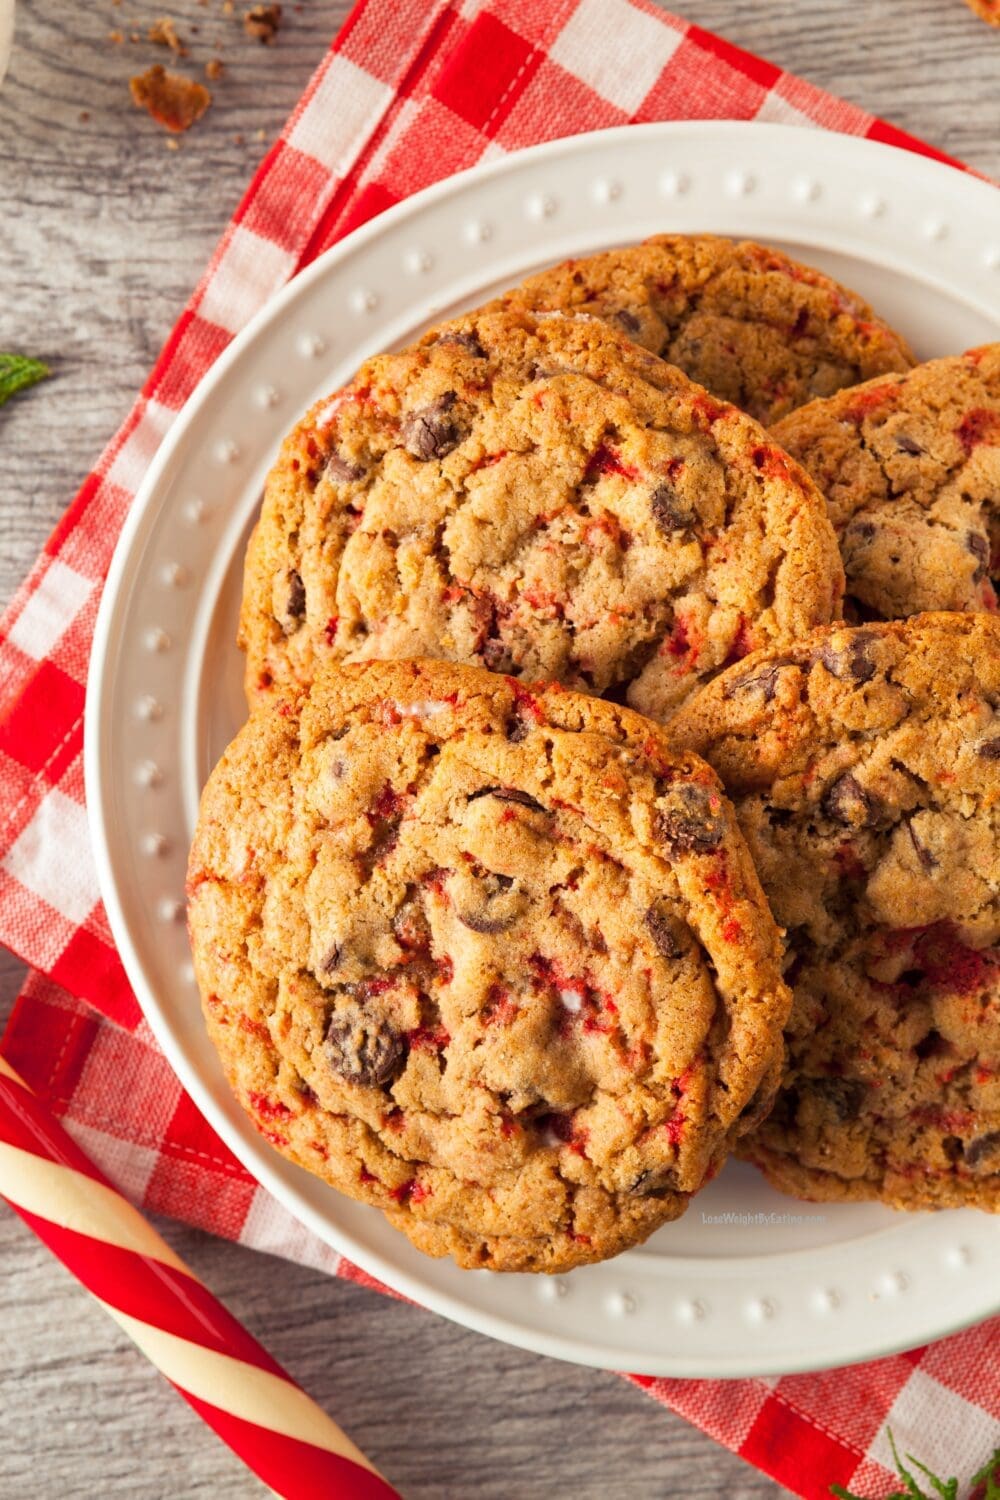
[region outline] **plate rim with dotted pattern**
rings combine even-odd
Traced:
[[[678,1222],[617,1259],[554,1278],[469,1271],[420,1255],[377,1211],[344,1198],[267,1147],[232,1099],[202,1025],[183,927],[183,872],[200,784],[240,713],[239,660],[231,637],[241,551],[267,468],[284,433],[315,398],[345,381],[362,358],[558,259],[665,231],[714,232],[778,243],[857,285],[926,357],[1000,336],[1000,199],[992,185],[927,158],[878,143],[791,125],[710,121],[631,126],[555,141],[477,167],[417,194],[346,237],[290,283],[237,335],[178,416],[147,471],[115,552],[96,625],[86,714],[86,792],[99,879],[111,929],[150,1029],[197,1106],[255,1179],[326,1244],[393,1289],[467,1326],[542,1354],[653,1376],[720,1377],[789,1373],[873,1358],[941,1336],[998,1311],[1000,1220],[968,1209],[906,1216],[875,1205],[810,1205],[776,1194],[750,1167],[731,1163]],[[254,1204],[256,1238],[287,1235],[289,1222]]]

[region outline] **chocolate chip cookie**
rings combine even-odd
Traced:
[[[839,615],[843,572],[824,500],[803,470],[784,455],[756,423],[594,318],[494,312],[474,314],[430,332],[417,347],[372,358],[343,392],[317,404],[287,439],[267,484],[263,513],[248,549],[241,626],[250,703],[307,682],[323,662],[434,656],[621,699],[662,720],[702,681],[755,646],[784,643]]]
[[[857,618],[900,618],[925,610],[996,610],[997,600],[992,581],[1000,567],[1000,345],[992,343],[959,356],[930,361],[904,374],[884,377],[800,408],[775,426],[773,437],[808,469],[827,498],[848,578],[845,612]]]
[[[732,402],[768,426],[801,404],[885,372],[905,370],[915,362],[905,340],[884,323],[864,300],[822,273],[768,247],[711,236],[662,235],[642,243],[567,262],[533,276],[501,299],[501,304],[583,312],[608,320],[632,339],[678,367],[717,396]]]
[[[189,867],[190,931],[208,1026],[239,1100],[274,1147],[356,1199],[376,1205],[425,1252],[499,1270],[561,1270],[612,1255],[679,1215],[738,1135],[766,1111],[778,1082],[790,995],[780,976],[780,942],[734,816],[713,772],[697,756],[672,750],[662,731],[626,709],[552,687],[533,688],[475,668],[414,661],[327,669],[306,694],[255,714],[227,751],[205,790]]]
[[[902,621],[829,629],[783,653],[760,653],[711,683],[677,721],[677,742],[706,755],[728,786],[776,918],[786,928],[794,1006],[788,1028],[789,1070],[772,1115],[747,1139],[746,1152],[778,1187],[816,1199],[878,1198],[902,1208],[969,1205],[1000,1212],[1000,621],[989,615],[937,613]]]

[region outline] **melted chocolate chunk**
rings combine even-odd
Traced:
[[[757,691],[761,693],[766,703],[770,703],[776,695],[779,674],[782,667],[791,664],[792,658],[782,657],[748,673],[725,681],[723,688],[723,695],[726,700],[742,694]]]
[[[288,593],[284,617],[281,622],[284,633],[289,636],[299,628],[306,612],[306,597],[305,588],[300,574],[293,569],[288,576]]]
[[[640,331],[641,325],[640,319],[628,309],[622,308],[613,312],[613,318],[627,334],[631,336],[636,334]]]
[[[474,907],[456,910],[457,919],[472,931],[483,934],[494,934],[506,931],[516,923],[518,912],[509,910],[504,912],[497,909],[494,903],[511,889],[514,883],[512,877],[488,871],[484,878],[478,882],[479,892],[479,901]]]
[[[653,518],[657,526],[664,535],[670,536],[689,531],[694,523],[694,515],[681,500],[673,486],[662,482],[650,495],[650,507]]]
[[[724,835],[725,825],[719,795],[710,789],[690,782],[671,785],[660,799],[655,821],[655,833],[671,855],[690,853],[707,853],[718,848]]]
[[[342,954],[342,950],[339,944],[334,943],[327,952],[321,961],[320,966],[322,973],[329,975],[335,972],[339,966]]]
[[[803,1080],[801,1085],[815,1096],[819,1097],[836,1115],[839,1122],[849,1122],[859,1117],[868,1092],[868,1086],[861,1081],[843,1078],[830,1077]]]
[[[977,749],[977,757],[991,761],[1000,760],[1000,735],[980,743]]]
[[[679,937],[678,923],[670,915],[655,907],[650,907],[645,914],[644,923],[651,936],[654,946],[659,954],[666,959],[676,959],[682,956],[684,949]]]
[[[919,840],[913,826],[913,819],[908,817],[905,821],[906,829],[919,863],[926,872],[938,867],[939,862],[931,852]]]
[[[492,796],[501,801],[519,804],[538,812],[545,813],[546,809],[535,799],[525,792],[516,788],[493,786],[483,788],[469,795],[469,802],[485,796]]]
[[[873,639],[871,632],[859,630],[853,632],[847,646],[836,647],[832,640],[827,640],[820,646],[816,657],[832,675],[840,680],[848,679],[859,684],[867,683],[875,675],[876,667],[868,651]]]
[[[989,1158],[1000,1152],[1000,1131],[994,1131],[976,1137],[965,1145],[963,1153],[965,1162],[968,1166],[975,1168]]]
[[[988,571],[990,551],[987,537],[970,530],[967,534],[966,541],[967,549],[977,560],[977,567],[974,574],[973,581],[978,583],[986,578]]]
[[[630,1194],[639,1197],[659,1199],[668,1195],[673,1189],[672,1172],[661,1170],[644,1170],[629,1187]]]
[[[328,458],[324,471],[324,477],[333,482],[351,482],[356,481],[364,477],[366,471],[363,467],[350,464],[339,453],[334,450]]]
[[[475,358],[487,358],[487,353],[475,332],[461,331],[444,334],[437,340],[437,344],[449,344],[458,345]]]
[[[531,724],[516,708],[509,718],[505,727],[505,737],[509,742],[518,743],[526,739],[531,731]]]
[[[913,438],[906,434],[898,434],[896,437],[896,446],[899,451],[914,456],[919,456],[925,451]]]
[[[836,779],[823,795],[821,804],[824,814],[833,821],[854,828],[872,827],[878,821],[874,800],[851,773],[845,773]]]
[[[332,1071],[348,1082],[371,1087],[384,1088],[398,1077],[406,1063],[407,1051],[404,1039],[385,1021],[354,1000],[349,1000],[334,1011],[329,1020],[324,1041],[324,1055]]]
[[[442,457],[453,450],[461,441],[463,435],[453,413],[457,398],[455,391],[448,391],[430,404],[407,415],[402,422],[401,431],[404,447],[416,459],[424,461]]]

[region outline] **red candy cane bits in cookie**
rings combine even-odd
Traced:
[[[823,498],[803,470],[776,449],[759,425],[597,319],[493,309],[440,326],[411,348],[369,360],[355,383],[372,398],[318,403],[286,440],[268,481],[261,517],[248,548],[240,636],[247,655],[246,688],[251,704],[289,694],[332,661],[432,657],[489,668],[526,682],[544,678],[596,696],[610,695],[663,722],[703,682],[753,645],[783,644],[837,615],[843,584],[842,567]]]
[[[743,1148],[777,1186],[812,1199],[881,1199],[903,1209],[963,1205],[1000,1211],[1000,622],[989,615],[941,613],[817,633],[782,654],[756,653],[715,680],[677,717],[671,737],[709,759],[727,784],[776,917],[786,930],[794,1003],[787,1031],[789,1068],[773,1111],[745,1140]]]
[[[557,687],[508,680],[475,668],[432,662],[371,663],[321,672],[307,692],[255,715],[221,760],[206,789],[191,857],[190,928],[207,1023],[238,1099],[274,1147],[352,1196],[377,1207],[420,1248],[471,1267],[556,1271],[615,1254],[678,1215],[776,1089],[789,996],[780,976],[780,942],[730,806],[710,769],[632,711]]]

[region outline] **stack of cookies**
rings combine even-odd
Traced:
[[[400,351],[371,358],[347,387],[317,404],[283,443],[248,551],[240,632],[251,716],[207,783],[190,861],[190,928],[207,1024],[239,1101],[274,1147],[353,1197],[377,1206],[425,1252],[496,1270],[560,1271],[623,1251],[681,1212],[733,1151],[755,1162],[779,1188],[814,1199],[876,1198],[899,1207],[1000,1206],[1000,627],[991,580],[1000,541],[1000,345],[917,366],[906,344],[854,293],[774,250],[707,237],[667,236],[554,268]]]

